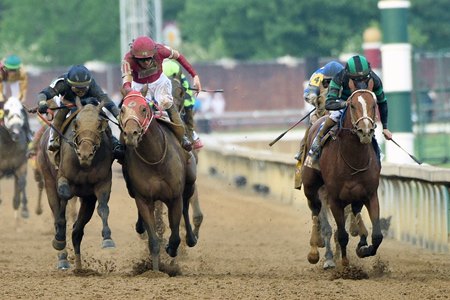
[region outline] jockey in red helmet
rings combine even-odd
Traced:
[[[190,63],[186,60],[184,56],[177,51],[165,45],[154,42],[150,37],[144,36],[140,36],[133,41],[129,52],[125,54],[122,64],[122,69],[123,87],[125,91],[136,90],[140,90],[144,85],[148,86],[147,100],[151,101],[152,99],[156,100],[161,107],[166,110],[172,122],[184,129],[183,123],[177,110],[173,104],[171,82],[163,72],[162,65],[164,59],[173,59],[178,61],[183,67],[193,78],[193,82],[197,92],[201,90],[201,85],[199,77]],[[184,133],[178,137],[182,144],[183,148],[190,152],[192,145]]]

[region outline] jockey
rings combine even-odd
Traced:
[[[130,51],[126,53],[122,63],[122,70],[123,88],[127,93],[132,90],[140,90],[144,85],[148,85],[148,91],[147,98],[150,102],[153,97],[168,114],[173,123],[184,130],[178,137],[184,149],[188,151],[192,150],[192,144],[186,136],[184,125],[176,108],[173,104],[171,82],[163,72],[162,65],[164,59],[173,59],[178,61],[188,72],[193,78],[194,85],[200,92],[201,86],[199,77],[194,69],[184,56],[176,50],[162,44],[156,43],[149,37],[145,36],[140,36],[132,42]]]
[[[344,68],[340,63],[335,61],[331,61],[325,65],[314,72],[311,76],[307,87],[304,92],[304,97],[305,101],[312,105],[314,105],[316,109],[310,118],[310,125],[314,123],[318,119],[326,114],[325,105],[326,95],[328,91],[328,87],[331,80],[334,76]],[[301,160],[302,154],[304,150],[304,144],[309,132],[310,126],[309,126],[306,131],[302,140],[300,144],[300,150],[295,157],[299,161]]]
[[[82,100],[90,97],[94,97],[100,102],[105,102],[104,106],[116,119],[120,111],[113,101],[109,97],[93,79],[90,71],[84,65],[76,65],[71,67],[68,72],[60,76],[40,92],[37,97],[38,109],[40,113],[47,113],[47,117],[51,122],[54,114],[53,109],[59,106],[54,99],[55,96],[61,96],[61,105],[74,105],[77,96]],[[61,131],[63,123],[71,108],[66,107],[59,110],[54,117],[52,124],[54,128],[50,133],[50,141],[48,149],[51,151],[55,151],[59,149],[60,143],[59,133],[54,130]],[[114,156],[117,159],[122,159],[124,155],[124,151],[122,146],[117,139],[113,136],[111,131],[106,131],[112,140]]]
[[[183,88],[182,94],[184,94],[183,100],[179,99],[183,101],[184,110],[184,114],[182,116],[186,128],[187,134],[193,144],[193,148],[196,149],[203,147],[203,143],[202,142],[197,134],[194,129],[194,108],[196,101],[193,92],[190,88],[190,84],[186,77],[182,72],[180,65],[174,60],[166,59],[163,63],[163,73],[169,78],[174,78],[180,82],[180,84]],[[176,97],[175,95],[172,96]]]
[[[22,61],[18,56],[14,55],[8,55],[0,65],[0,120],[2,120],[4,115],[3,107],[6,100],[5,98],[6,92],[6,87],[9,86],[11,96],[18,98],[22,103],[26,100],[26,95],[28,83],[28,76],[25,69],[22,65]],[[31,129],[29,127],[28,116],[29,115],[25,114],[25,121],[27,133],[27,137],[30,142],[32,135]]]
[[[345,68],[334,76],[330,84],[329,92],[326,99],[325,109],[332,111],[325,121],[313,142],[309,154],[314,161],[317,161],[321,148],[321,141],[325,134],[338,122],[347,103],[346,101],[351,94],[348,81],[352,79],[357,89],[367,89],[369,80],[373,78],[374,84],[373,91],[376,96],[381,121],[383,128],[383,135],[388,140],[392,139],[392,134],[387,127],[388,117],[388,111],[387,100],[384,93],[381,80],[372,70],[369,63],[365,57],[360,55],[357,55],[350,58],[347,62]]]

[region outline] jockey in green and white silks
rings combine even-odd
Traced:
[[[381,121],[383,128],[383,134],[388,141],[392,138],[392,134],[388,128],[388,111],[387,100],[383,90],[381,79],[373,72],[368,61],[364,56],[357,55],[352,57],[348,60],[344,69],[335,75],[330,83],[330,85],[326,100],[325,108],[331,111],[330,115],[325,121],[312,144],[309,154],[313,160],[317,160],[319,156],[321,148],[321,140],[324,136],[339,120],[347,104],[346,101],[351,94],[349,86],[349,80],[353,80],[357,89],[367,89],[369,80],[372,79],[374,83],[373,91],[376,96]]]
[[[169,78],[174,78],[179,81],[184,91],[184,98],[183,102],[184,114],[182,114],[182,118],[185,124],[186,132],[188,137],[193,145],[193,149],[198,149],[204,146],[199,137],[194,129],[194,106],[196,101],[193,92],[190,88],[190,84],[186,77],[183,73],[179,64],[175,61],[166,59],[163,63],[163,73]]]

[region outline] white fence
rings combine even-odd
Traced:
[[[382,175],[379,190],[381,217],[387,218],[391,215],[391,225],[387,236],[438,252],[449,252],[450,212],[449,198],[450,176],[450,169],[445,169],[425,166],[385,164],[382,167]],[[297,206],[301,200],[299,196],[300,192],[293,188],[295,159],[290,155],[274,154],[267,151],[255,150],[226,143],[222,144],[208,143],[205,148],[200,151],[199,166],[199,171],[214,174],[237,186],[244,185],[251,188],[263,197],[270,194],[282,202]]]

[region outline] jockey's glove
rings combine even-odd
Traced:
[[[47,101],[41,100],[38,104],[38,112],[42,114],[47,112],[48,108]]]

